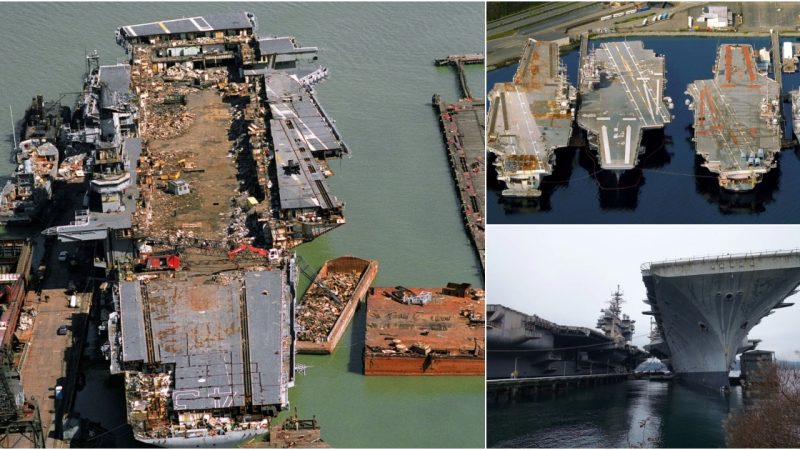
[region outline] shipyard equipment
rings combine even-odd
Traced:
[[[755,347],[758,341],[748,340],[748,332],[775,309],[793,305],[783,301],[795,293],[800,281],[800,253],[795,251],[776,252],[718,256],[643,264],[641,269],[644,283],[647,289],[647,303],[652,310],[644,313],[654,316],[658,332],[653,335],[651,343],[644,347],[652,354],[665,362],[678,377],[693,383],[716,389],[729,386],[728,375],[736,355]]]

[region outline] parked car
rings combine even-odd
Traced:
[[[59,253],[58,260],[60,262],[65,262],[68,260],[69,256],[69,252],[67,251],[62,251]]]
[[[57,335],[65,335],[67,334],[69,329],[67,325],[61,325],[57,330]]]

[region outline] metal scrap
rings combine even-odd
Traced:
[[[358,273],[353,272],[344,274],[333,274],[320,281],[324,288],[312,283],[304,296],[299,310],[296,317],[297,322],[302,330],[298,334],[298,339],[303,341],[324,342],[338,319],[341,315],[345,306],[353,293],[360,277]],[[346,303],[338,305],[325,293],[326,288]]]

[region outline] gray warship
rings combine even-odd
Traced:
[[[621,312],[622,292],[618,287],[609,301],[609,307],[602,309],[597,324],[598,330],[582,327],[560,325],[537,316],[526,314],[505,306],[496,304],[487,305],[487,379],[523,378],[603,374],[615,374],[632,372],[648,356],[645,352],[630,344],[635,328],[634,321]]]
[[[765,74],[757,71],[754,51],[749,44],[724,44],[719,47],[712,80],[696,80],[688,85],[686,93],[692,98],[686,101],[690,110],[694,111],[694,139],[696,151],[704,160],[703,166],[719,176],[719,187],[731,191],[748,191],[754,189],[765,174],[777,166],[776,158],[781,149],[781,138],[782,134],[780,85]]]
[[[495,164],[499,180],[506,185],[501,195],[508,197],[537,197],[541,195],[540,185],[542,178],[552,173],[555,162],[555,150],[568,146],[572,131],[572,122],[574,117],[575,89],[568,82],[565,67],[559,58],[559,49],[556,43],[529,39],[523,51],[518,68],[511,83],[496,83],[489,95],[490,99],[488,149],[497,156]]]
[[[796,293],[800,280],[800,252],[794,251],[771,252],[720,256],[649,263],[644,264],[641,269],[644,283],[647,289],[647,303],[652,309],[644,313],[655,317],[656,329],[645,349],[660,359],[681,379],[693,384],[716,389],[729,387],[728,375],[737,354],[754,349],[759,341],[748,339],[749,331],[775,309],[791,306],[785,299]]]
[[[579,88],[580,104],[577,120],[578,125],[587,131],[590,147],[595,150],[601,168],[612,171],[618,176],[636,166],[643,149],[640,144],[644,130],[661,130],[671,119],[672,99],[663,95],[666,85],[664,57],[657,55],[651,50],[645,49],[641,41],[625,41],[621,42],[606,42],[591,51],[586,50],[587,43],[582,45],[579,73]]]

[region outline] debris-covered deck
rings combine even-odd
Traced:
[[[483,375],[484,371],[485,302],[483,290],[452,283],[448,287],[434,289],[408,288],[376,288],[367,301],[364,369],[365,375]]]

